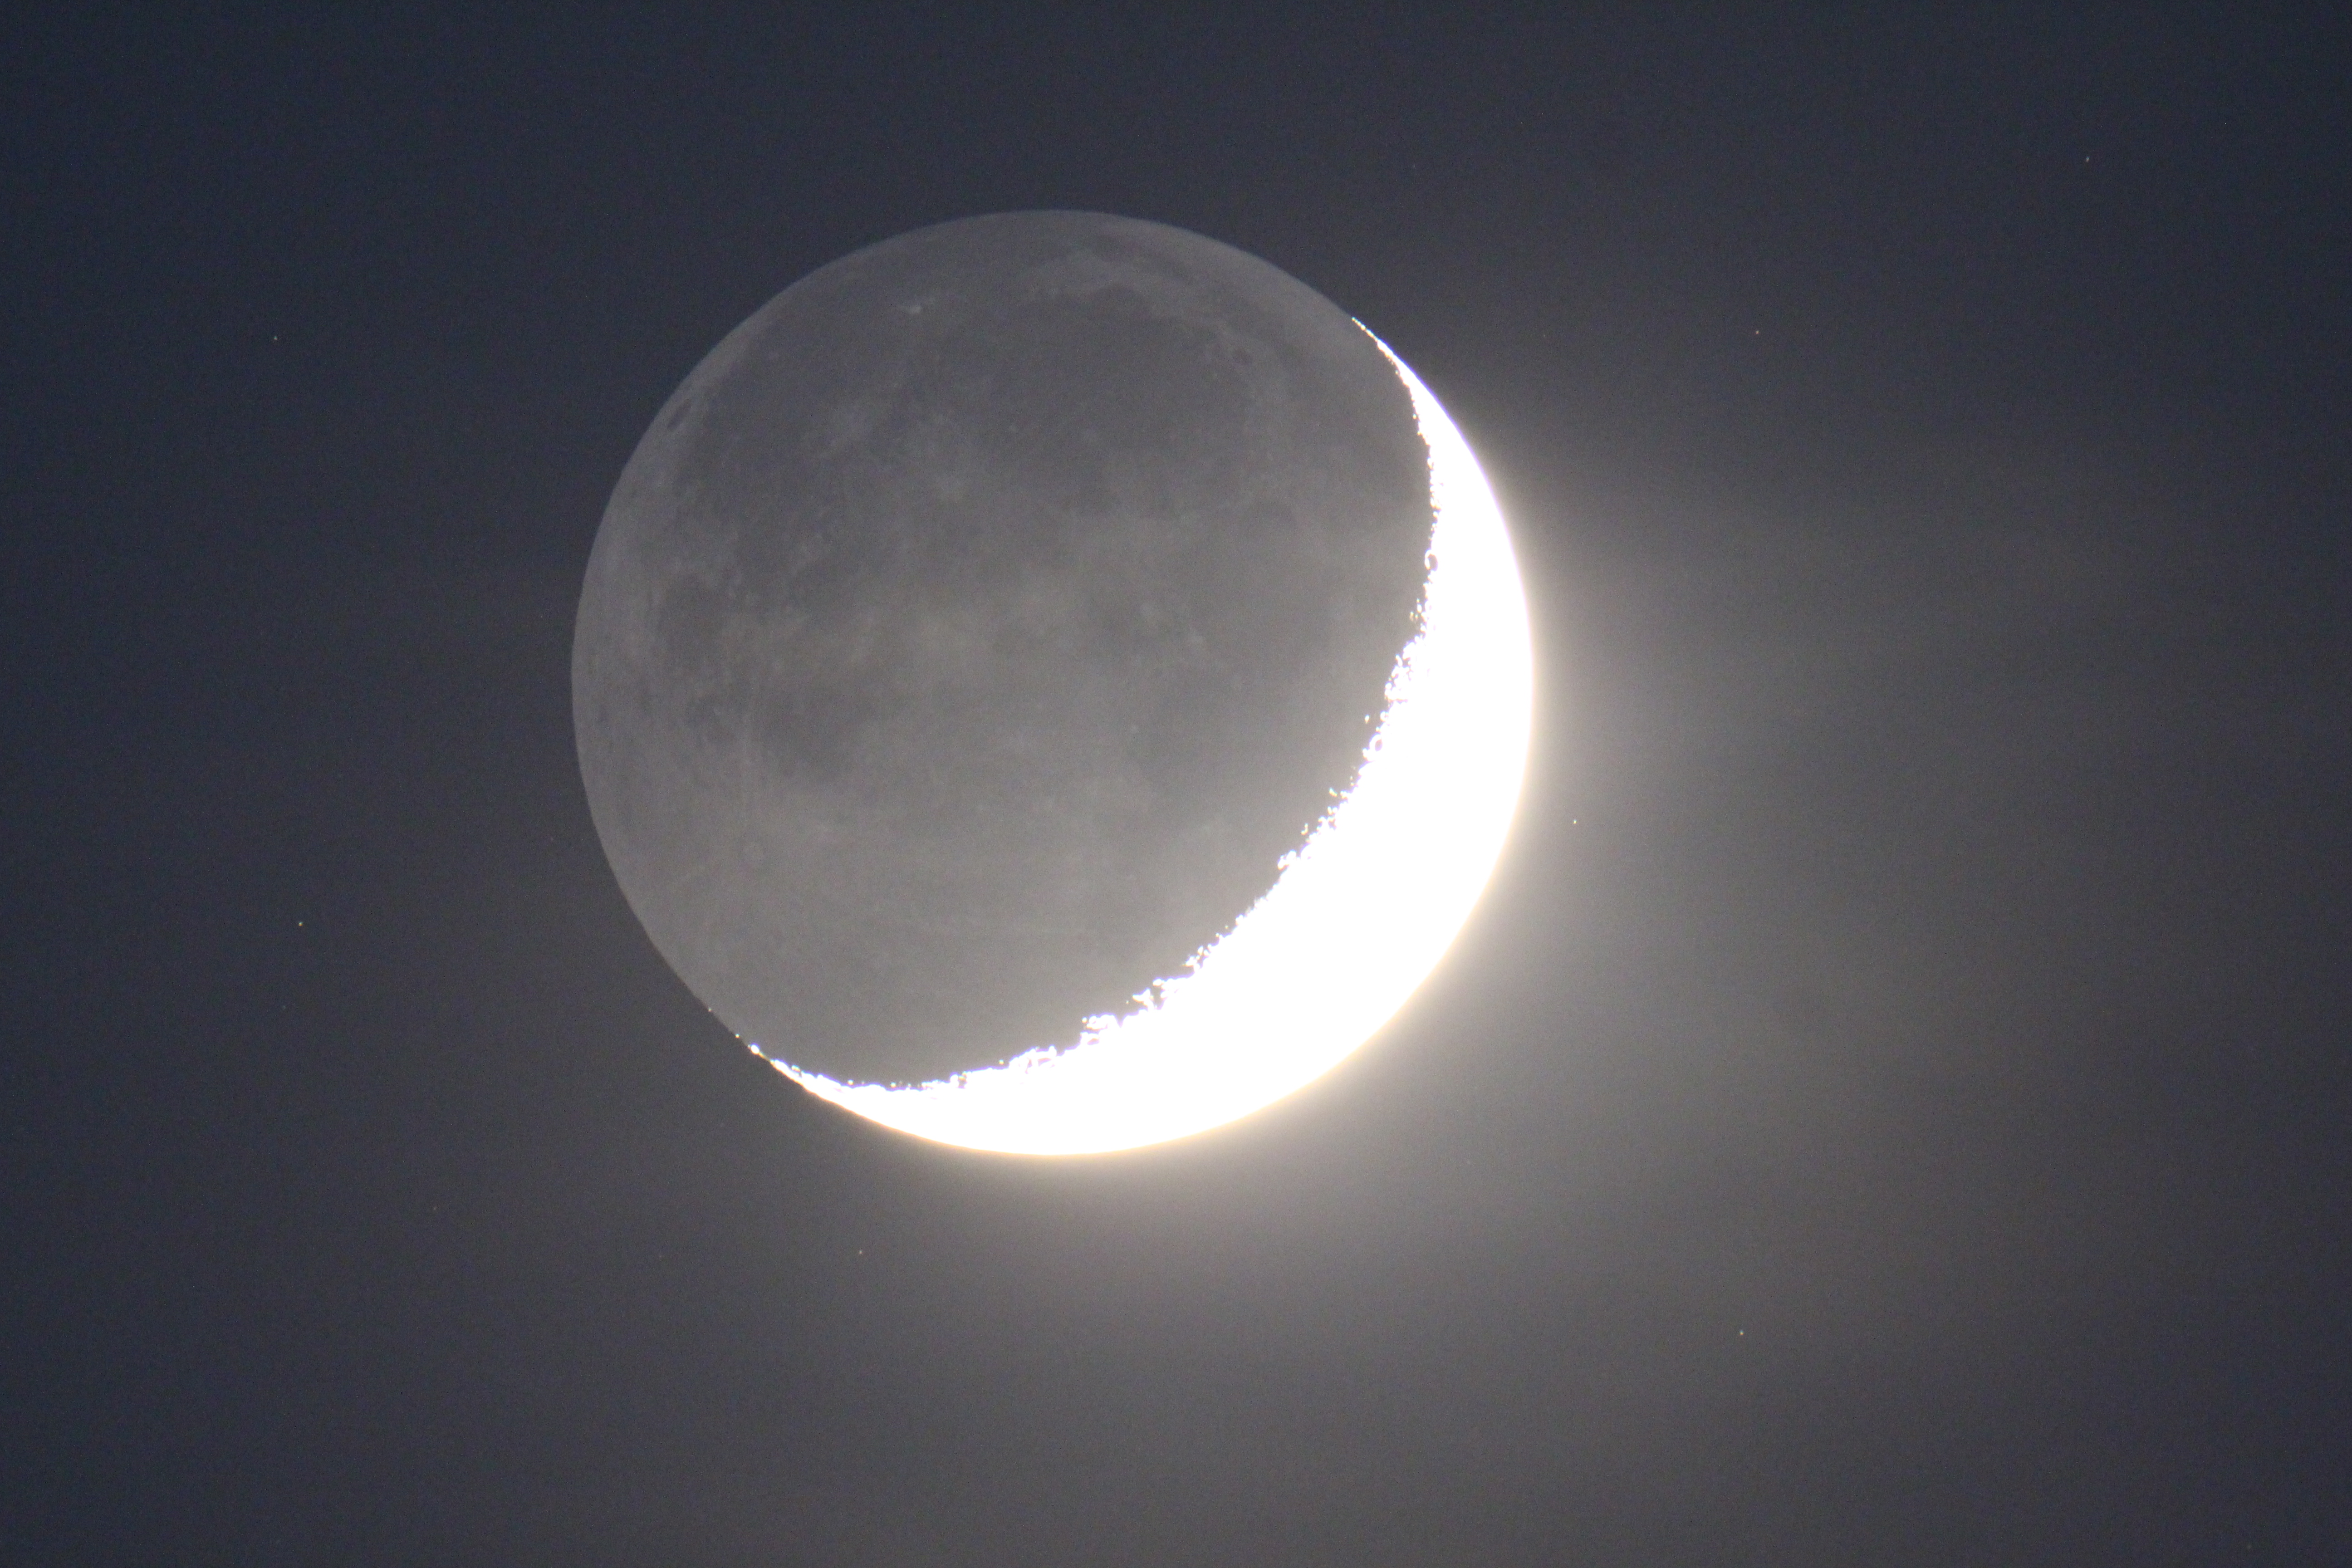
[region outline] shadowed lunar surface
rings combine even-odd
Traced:
[[[721,342],[669,400],[625,469],[595,541],[577,624],[572,679],[578,742],[592,812],[616,876],[659,951],[725,1025],[771,1055],[848,1082],[921,1082],[1076,1040],[1087,1016],[1118,1011],[1233,924],[1355,775],[1419,605],[1432,527],[1427,455],[1406,390],[1374,342],[1334,305],[1272,267],[1217,243],[1158,224],[1049,212],[970,219],[906,235],[831,264],[782,294]]]

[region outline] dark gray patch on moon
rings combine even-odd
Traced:
[[[1040,213],[963,220],[898,237],[831,264],[782,293],[721,342],[670,399],[626,466],[594,542],[577,625],[572,678],[578,744],[592,813],[619,882],[663,955],[726,1026],[771,1054],[850,1082],[924,1081],[1076,1039],[1087,1016],[1117,1011],[1232,925],[1355,775],[1399,653],[1413,633],[1432,525],[1426,453],[1403,385],[1374,344],[1337,307],[1267,264],[1180,229],[1095,215]]]

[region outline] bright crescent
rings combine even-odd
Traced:
[[[1370,1039],[1402,1007],[1448,950],[1490,880],[1521,794],[1532,724],[1533,652],[1523,588],[1501,510],[1469,446],[1433,394],[1385,344],[1379,344],[1408,390],[1429,455],[1433,525],[1421,626],[1391,672],[1388,703],[1354,787],[1288,859],[1272,888],[1182,973],[1158,983],[1131,1013],[1092,1018],[1076,1045],[917,1085],[850,1085],[775,1060],[772,1065],[812,1093],[884,1126],[947,1144],[1013,1154],[1069,1155],[1129,1150],[1202,1132],[1254,1112],[1317,1079]]]

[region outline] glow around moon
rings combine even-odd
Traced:
[[[1532,651],[1523,590],[1501,511],[1469,446],[1439,403],[1406,365],[1381,344],[1409,392],[1429,455],[1434,521],[1422,624],[1391,675],[1388,704],[1355,785],[1287,859],[1273,887],[1181,973],[1156,982],[1129,1013],[1091,1018],[1074,1047],[1030,1052],[1003,1065],[915,1085],[849,1085],[776,1060],[772,1064],[809,1091],[869,1120],[922,1138],[978,1150],[1047,1156],[1104,1152],[1179,1139],[1242,1118],[1312,1082],[1357,1049],[1400,1009],[1448,950],[1490,879],[1520,795],[1532,722]]]

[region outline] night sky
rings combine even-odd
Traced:
[[[781,8],[722,22],[611,8],[559,21],[16,16],[0,41],[0,1555],[25,1564],[1994,1564],[2326,1563],[2352,1545],[2352,32],[2236,7],[1852,8],[1306,11]],[[789,282],[859,246],[951,216],[1045,206],[1171,222],[1266,258],[1360,318],[1416,367],[1477,447],[1516,530],[1539,642],[1538,750],[1514,837],[1482,910],[1407,1012],[1339,1071],[1271,1111],[1161,1150],[1058,1163],[959,1153],[876,1130],[810,1100],[741,1048],[666,968],[619,893],[587,815],[571,731],[572,617],[604,499],[653,414],[713,342]]]

